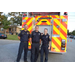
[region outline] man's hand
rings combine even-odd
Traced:
[[[18,36],[19,41],[20,39],[20,37]]]
[[[50,49],[51,41],[49,41],[49,45],[48,49]]]
[[[40,46],[41,44],[41,38],[40,40]]]
[[[32,38],[30,38],[30,42],[32,45]]]
[[[50,49],[50,46],[47,48]]]

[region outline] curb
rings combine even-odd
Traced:
[[[5,40],[8,41],[20,41],[18,40],[14,40],[4,39],[0,39],[0,40],[5,41]]]

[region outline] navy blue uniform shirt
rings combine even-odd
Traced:
[[[28,40],[30,37],[30,32],[28,31],[22,30],[18,36],[20,37],[20,41],[25,42],[23,41],[28,42]]]
[[[38,30],[38,32],[34,31],[31,33],[32,43],[39,43],[41,38],[41,34]]]
[[[49,34],[45,35],[44,33],[41,37],[42,43],[44,45],[49,44],[49,41],[51,41]]]

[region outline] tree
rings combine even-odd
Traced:
[[[2,20],[4,19],[4,15],[1,14],[4,12],[0,12],[0,27],[2,24]]]
[[[67,30],[67,35],[69,35],[69,30]]]
[[[18,24],[22,25],[22,17],[18,17],[20,16],[16,17],[15,18],[14,24],[15,22],[18,26]]]
[[[11,24],[14,25],[16,22],[17,26],[18,24],[22,25],[22,16],[23,12],[10,12],[9,11],[8,16],[12,17],[10,19]]]
[[[8,29],[10,24],[10,21],[8,21],[6,16],[4,16],[4,19],[2,21],[3,28],[5,29],[5,35],[6,33],[6,29]]]
[[[10,12],[9,11],[8,16],[13,16],[14,17],[18,16],[22,17],[22,12]]]
[[[75,30],[74,31],[73,29],[72,34],[75,35]]]
[[[14,25],[15,20],[12,16],[12,18],[9,19],[11,20],[9,20],[12,26],[13,25]]]

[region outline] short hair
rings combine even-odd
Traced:
[[[24,27],[28,24],[24,24],[23,28],[26,28]]]
[[[47,28],[43,29],[48,31],[48,29]]]
[[[39,26],[38,25],[34,26],[39,28]]]

